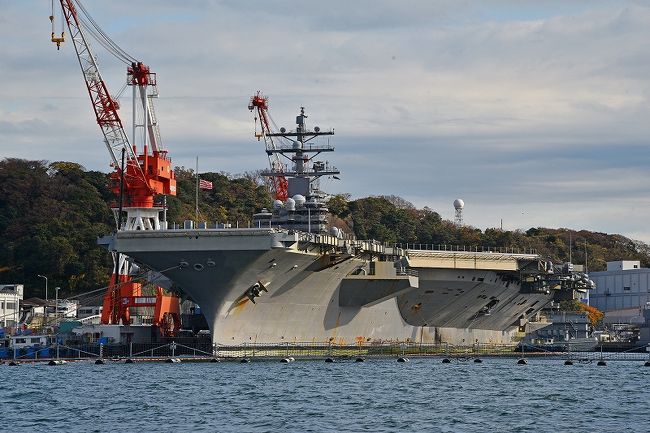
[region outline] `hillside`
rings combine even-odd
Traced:
[[[61,296],[68,296],[107,285],[111,264],[109,253],[96,245],[97,237],[113,232],[115,223],[108,203],[116,201],[107,187],[108,174],[86,170],[76,163],[3,159],[0,165],[0,283],[25,283],[25,297],[44,296],[44,282],[38,275],[47,275],[51,294],[56,286],[62,287]],[[456,245],[532,249],[557,262],[568,261],[570,236],[573,244],[572,255],[574,263],[584,263],[586,245],[589,271],[604,270],[606,261],[625,259],[641,261],[643,266],[650,267],[650,247],[622,236],[565,229],[532,228],[524,232],[493,229],[482,230],[468,226],[457,227],[430,208],[417,209],[407,201],[395,196],[370,197],[352,200],[347,195],[338,195],[331,198],[329,205],[334,224],[364,239],[374,239],[390,243],[414,243],[436,245]],[[199,220],[247,226],[252,214],[271,205],[271,198],[256,172],[235,176],[224,173],[202,173],[200,177],[213,182],[214,189],[199,192]],[[178,196],[168,198],[168,221],[172,223],[195,219],[195,176],[191,169],[176,167]]]
[[[117,201],[108,188],[108,174],[86,170],[78,164],[67,162],[30,161],[18,159],[5,159],[0,161],[0,261],[0,283],[24,283],[26,299],[33,296],[44,297],[44,280],[37,275],[47,275],[51,297],[56,286],[62,287],[60,296],[67,296],[107,285],[112,266],[110,255],[96,244],[97,237],[114,232],[115,222],[108,204]],[[233,177],[223,173],[203,173],[200,178],[212,181],[215,189],[208,191],[200,191],[199,204],[199,219],[203,221],[240,223],[247,224],[250,216],[262,206],[270,207],[271,199],[265,187],[255,181],[255,174]],[[172,223],[195,219],[195,184],[194,171],[176,167],[178,197],[168,197],[168,221]]]
[[[607,261],[620,260],[640,260],[643,267],[650,267],[650,246],[641,242],[632,240],[620,235],[562,228],[531,228],[526,231],[506,231],[490,228],[483,231],[470,226],[457,227],[450,221],[441,219],[440,215],[429,208],[417,209],[410,203],[398,197],[390,196],[369,197],[350,201],[347,196],[337,195],[330,200],[330,210],[349,225],[360,238],[372,238],[392,243],[417,243],[433,245],[459,245],[469,247],[503,247],[533,250],[555,262],[564,262],[569,260],[570,243],[572,262],[584,265],[586,248],[588,270],[593,271],[605,270]]]

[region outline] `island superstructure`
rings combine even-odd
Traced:
[[[121,230],[101,241],[111,250],[126,254],[141,264],[166,275],[188,297],[200,305],[210,327],[213,343],[221,345],[316,342],[339,344],[408,341],[460,344],[487,343],[512,343],[513,335],[524,327],[528,319],[555,298],[570,296],[574,290],[586,290],[591,284],[585,276],[566,272],[533,253],[521,254],[510,251],[471,251],[405,247],[383,244],[374,240],[359,240],[329,223],[326,197],[317,180],[324,176],[337,176],[340,172],[328,163],[313,159],[322,152],[334,152],[334,146],[313,144],[312,140],[322,135],[307,126],[305,109],[301,107],[294,131],[282,130],[276,134],[287,139],[289,145],[276,143],[266,149],[272,163],[265,175],[285,182],[273,182],[276,199],[271,210],[263,210],[255,215],[250,228],[221,228],[141,230]],[[274,158],[290,154],[291,167],[285,167]]]

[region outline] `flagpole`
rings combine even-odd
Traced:
[[[199,187],[199,183],[198,162],[198,155],[196,158],[196,185],[195,206],[195,215],[197,227],[198,227],[198,220],[199,222],[198,215],[198,203]]]

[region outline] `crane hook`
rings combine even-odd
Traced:
[[[52,3],[52,15],[49,16],[52,26],[51,38],[51,42],[56,43],[57,47],[57,50],[60,50],[60,44],[65,41],[65,38],[64,31],[61,32],[61,36],[57,37],[54,30],[55,30],[54,17],[54,7]]]

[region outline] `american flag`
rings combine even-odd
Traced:
[[[203,179],[199,179],[199,188],[205,190],[211,190],[213,189],[213,185],[212,182]]]

